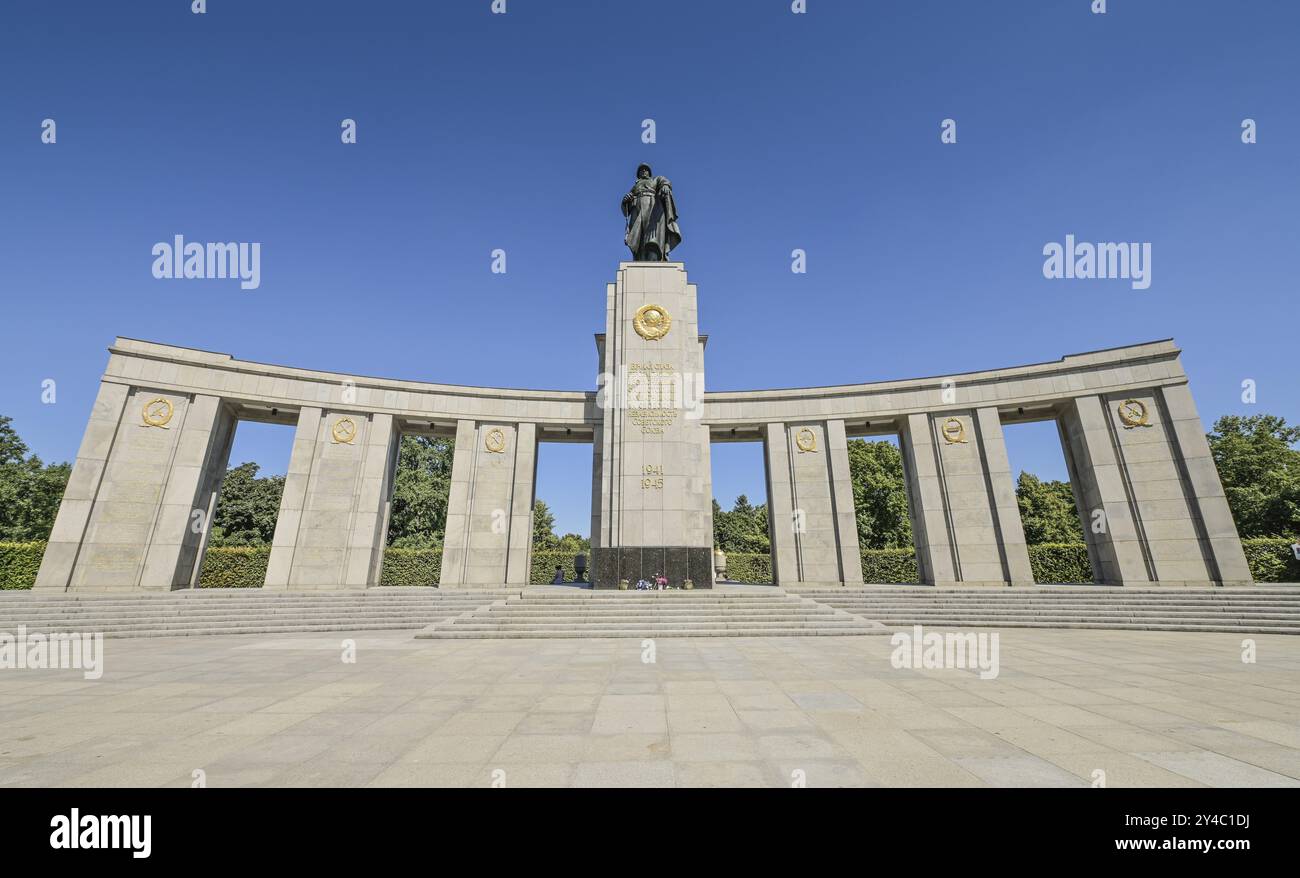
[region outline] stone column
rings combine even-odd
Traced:
[[[217,397],[197,395],[189,405],[166,481],[161,504],[152,532],[140,583],[144,589],[163,590],[189,587],[194,584],[200,552],[215,505],[213,501],[223,479],[237,421]]]
[[[379,533],[388,489],[387,473],[395,450],[391,416],[305,407],[300,413],[266,579],[266,587],[300,590],[333,590],[364,587],[376,583],[384,533]]]
[[[794,505],[788,441],[785,423],[769,423],[764,426],[765,470],[768,501],[768,521],[772,560],[773,583],[781,586],[797,584],[800,580],[794,530]]]
[[[289,578],[315,456],[317,449],[317,438],[323,411],[316,407],[303,407],[299,413],[274,534],[264,585],[265,589],[286,589],[289,585]]]
[[[346,556],[344,583],[346,588],[361,589],[379,584],[387,522],[386,508],[391,492],[398,438],[391,414],[374,414],[367,432],[361,475]]]
[[[701,422],[705,339],[699,334],[695,285],[689,283],[681,263],[626,263],[621,263],[615,283],[607,288],[606,330],[602,350],[602,371],[606,374],[598,442],[602,456],[597,471],[600,478],[599,535],[593,547],[594,586],[613,589],[621,578],[633,581],[662,573],[676,586],[689,577],[697,588],[711,587],[713,531],[708,427]]]
[[[528,585],[531,580],[531,571],[537,456],[537,432],[535,424],[525,423],[517,425],[514,452],[514,479],[511,487],[509,537],[505,581],[509,584]]]
[[[1034,579],[1016,495],[1016,488],[1007,453],[1000,416],[996,407],[983,407],[975,411],[976,433],[979,441],[988,497],[993,515],[996,542],[1000,549],[1005,578],[1012,585],[1033,585]]]
[[[951,585],[957,580],[957,569],[935,444],[929,417],[925,414],[907,415],[901,426],[899,436],[908,488],[909,509],[917,558],[920,582],[932,585]]]
[[[1162,387],[1164,407],[1170,419],[1172,443],[1192,505],[1202,526],[1201,538],[1205,555],[1211,566],[1209,571],[1213,582],[1224,585],[1246,585],[1252,583],[1252,577],[1225,493],[1188,385]]]
[[[1028,585],[1033,580],[997,409],[988,407],[974,410],[909,416],[900,437],[908,477],[913,529],[922,581],[932,584],[997,585]]]
[[[839,553],[840,579],[845,586],[861,585],[863,581],[862,572],[862,561],[857,529],[857,524],[844,421],[840,420],[828,420],[825,425],[827,442],[827,459],[835,521],[836,545]]]
[[[34,587],[36,591],[65,592],[72,586],[74,570],[117,434],[124,420],[123,415],[129,394],[129,387],[102,381],[66,489],[62,498]]]
[[[782,586],[861,584],[862,579],[845,432],[842,420],[767,425],[767,469],[769,504],[769,529],[772,546],[774,577]]]
[[[1196,410],[1186,384],[1120,394],[1076,398],[1067,409],[1067,437],[1090,518],[1103,509],[1102,526],[1084,525],[1094,550],[1094,574],[1106,584],[1144,584],[1193,585],[1250,583],[1250,573]]]
[[[1067,460],[1096,582],[1107,585],[1146,584],[1152,579],[1129,493],[1105,410],[1099,397],[1091,395],[1071,399],[1064,405],[1059,421],[1067,453]]]
[[[527,585],[531,577],[531,547],[537,439],[535,424],[480,423],[464,420],[458,422],[440,579],[442,588]]]
[[[167,590],[190,585],[203,529],[193,516],[196,511],[207,514],[209,490],[224,469],[231,425],[217,398],[103,384],[47,551],[50,567],[38,575],[38,587],[55,591]]]

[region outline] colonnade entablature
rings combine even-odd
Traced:
[[[540,442],[593,442],[593,536],[609,528],[598,495],[602,463],[602,396],[595,390],[514,390],[365,377],[237,360],[229,355],[122,338],[114,343],[36,585],[52,591],[167,590],[195,585],[207,535],[192,523],[214,509],[238,420],[291,424],[296,432],[264,587],[291,589],[363,588],[379,584],[399,439],[408,433],[456,438],[441,580],[443,588],[529,581],[537,447]],[[846,440],[896,433],[903,456],[921,581],[944,585],[1027,585],[1033,579],[1002,435],[1004,422],[1056,420],[1097,582],[1112,584],[1236,584],[1251,579],[1175,345],[1167,340],[1069,356],[1047,363],[953,375],[838,386],[706,393],[693,418],[711,442],[763,441],[775,581],[786,586],[862,583]],[[682,355],[703,359],[703,342]],[[668,263],[648,271],[679,271]]]

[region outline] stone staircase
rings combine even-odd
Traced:
[[[883,634],[890,633],[881,626],[847,612],[770,587],[718,588],[709,590],[627,591],[597,591],[558,587],[532,587],[484,607],[427,627],[415,636],[425,639],[714,637],[846,635]]]
[[[1093,586],[1048,586],[956,589],[921,586],[870,586],[863,588],[829,588],[802,590],[798,594],[888,626],[933,625],[1011,628],[1063,628],[1300,634],[1300,586],[1204,588],[1113,588]]]
[[[205,589],[155,594],[94,595],[42,594],[25,591],[0,591],[0,631],[16,634],[21,624],[31,633],[69,632],[88,633],[102,632],[105,637],[130,637],[420,629],[436,621],[454,617],[513,593],[504,588],[478,591],[458,590],[444,592],[432,587],[395,587],[339,592],[265,592],[259,589]]]

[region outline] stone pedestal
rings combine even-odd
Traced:
[[[592,578],[596,588],[616,588],[620,578],[632,582],[662,572],[674,586],[691,577],[696,588],[712,587],[712,500],[708,427],[703,422],[703,358],[705,339],[698,332],[696,293],[681,263],[621,263],[616,282],[608,286],[606,332],[598,338],[600,364],[595,459],[596,479],[593,491]]]

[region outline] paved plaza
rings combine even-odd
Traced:
[[[198,770],[208,786],[777,786],[1039,786],[1092,786],[1102,771],[1106,786],[1300,786],[1300,638],[1257,635],[1255,663],[1242,662],[1242,635],[1145,632],[1003,630],[1000,634],[1000,674],[981,680],[978,671],[895,669],[889,637],[703,638],[654,641],[652,663],[641,640],[420,641],[408,633],[356,634],[356,663],[342,661],[344,634],[107,639],[103,678],[93,682],[74,670],[0,670],[0,786],[191,786]]]

